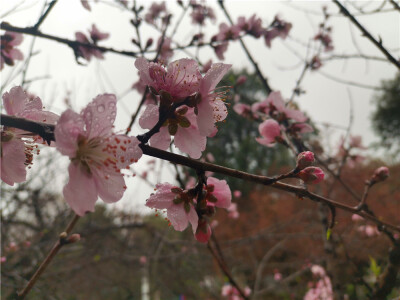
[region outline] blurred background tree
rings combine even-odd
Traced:
[[[377,107],[372,116],[372,121],[373,127],[377,134],[381,137],[382,145],[389,149],[400,150],[400,73],[397,73],[396,77],[391,80],[382,81],[381,87],[383,91],[375,96],[374,103],[375,101]]]

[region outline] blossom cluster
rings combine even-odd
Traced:
[[[139,72],[141,84],[149,86],[152,93],[159,98],[159,105],[149,103],[139,121],[140,126],[145,129],[152,129],[161,117],[166,117],[159,131],[150,138],[150,145],[165,150],[170,146],[171,136],[174,136],[174,143],[177,148],[195,158],[199,158],[206,147],[206,138],[214,136],[217,131],[215,123],[224,120],[228,114],[224,101],[223,93],[216,92],[216,86],[229,69],[230,65],[220,63],[212,65],[204,77],[200,73],[197,62],[191,59],[181,59],[170,63],[166,68],[159,63],[149,62],[143,58],[136,59],[135,65]]]
[[[199,242],[205,243],[209,240],[211,233],[210,219],[215,213],[215,207],[229,209],[231,206],[231,201],[232,197],[230,188],[225,180],[220,180],[210,176],[205,184],[200,183],[200,190],[193,188],[183,189],[168,183],[158,184],[156,187],[156,193],[152,194],[146,202],[146,206],[156,209],[162,210],[166,210],[167,217],[174,229],[178,231],[183,231],[190,222],[194,235]]]
[[[224,54],[228,48],[229,41],[236,40],[241,37],[242,34],[246,34],[258,39],[263,35],[265,43],[270,49],[272,40],[278,37],[286,39],[292,27],[292,24],[283,20],[276,16],[273,21],[269,26],[265,27],[262,26],[262,20],[254,14],[254,15],[247,19],[244,17],[239,17],[236,23],[230,26],[225,23],[221,23],[219,26],[219,33],[211,38],[211,42],[217,42],[217,44],[212,46],[218,58],[222,60],[224,59]]]

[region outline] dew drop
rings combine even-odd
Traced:
[[[104,105],[100,105],[97,107],[97,111],[101,113],[104,112],[105,108]]]
[[[115,107],[115,103],[114,102],[110,102],[108,105],[109,110],[110,109],[113,109]]]

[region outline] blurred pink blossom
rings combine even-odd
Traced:
[[[1,37],[1,43],[0,70],[2,70],[4,66],[4,63],[10,66],[14,66],[14,60],[23,60],[23,55],[21,51],[14,47],[21,44],[23,40],[23,35],[19,33],[12,32],[6,31],[3,36],[2,34]]]
[[[279,124],[279,123],[272,119],[268,119],[259,125],[259,131],[262,137],[263,138],[256,138],[257,142],[268,147],[272,147],[274,146],[276,142],[278,142],[282,140],[281,131]]]

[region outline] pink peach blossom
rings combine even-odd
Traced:
[[[264,30],[262,27],[262,21],[259,17],[258,19],[255,14],[250,17],[250,19],[246,20],[245,17],[239,17],[238,20],[237,25],[240,29],[248,34],[258,38],[263,34]]]
[[[280,37],[285,40],[287,36],[292,27],[292,24],[285,21],[281,19],[277,16],[275,16],[274,20],[271,25],[269,29],[265,30],[264,35],[265,42],[268,48],[269,47],[270,49],[272,40],[276,38],[276,37]]]
[[[167,12],[166,7],[166,3],[164,2],[159,3],[161,4],[154,3],[153,2],[148,11],[149,12],[145,14],[145,21],[150,24],[155,24],[154,20],[160,17],[161,15],[166,13]]]
[[[179,231],[183,231],[188,225],[189,222],[192,227],[193,233],[197,233],[196,232],[198,225],[198,216],[194,207],[193,206],[193,199],[187,192],[168,183],[161,184],[156,184],[156,193],[150,195],[149,199],[147,199],[146,204],[147,207],[158,209],[167,209],[167,216],[175,230]]]
[[[4,63],[10,66],[14,66],[14,60],[23,60],[23,55],[21,51],[14,47],[21,44],[23,39],[23,35],[19,33],[12,32],[6,31],[1,37],[1,41],[0,64],[0,70],[2,70],[4,66]]]
[[[0,163],[1,175],[1,180],[10,185],[22,182],[26,180],[26,166],[32,163],[33,155],[33,151],[35,147],[32,142],[40,140],[33,134],[19,129],[4,127],[1,131],[1,143],[0,147],[1,151]],[[20,85],[12,88],[10,91],[3,94],[3,104],[7,114],[32,120],[46,123],[55,124],[59,116],[51,112],[43,111],[42,100],[38,97],[29,98]]]
[[[193,108],[189,108],[183,106],[175,112],[174,117],[167,120],[166,123],[168,125],[162,127],[159,132],[153,135],[150,139],[150,145],[160,149],[165,150],[170,146],[171,137],[170,128],[174,127],[177,130],[171,134],[174,135],[174,143],[177,148],[195,158],[199,158],[206,147],[206,137],[200,134],[197,124],[197,120]],[[140,126],[145,129],[151,129],[157,123],[159,116],[158,106],[149,104],[146,108],[139,120]]]
[[[216,38],[217,41],[221,41],[236,40],[240,35],[240,28],[236,25],[229,26],[225,23],[221,23],[219,26],[219,32]]]
[[[144,57],[136,59],[135,64],[136,68],[138,69],[141,82],[145,85],[151,86],[157,93],[164,91],[169,93],[175,102],[178,102],[198,91],[201,78],[201,75],[198,68],[198,63],[192,59],[181,59],[170,63],[166,69],[159,63],[148,62]]]
[[[232,195],[229,186],[225,180],[220,180],[213,177],[209,177],[207,180],[207,185],[206,190],[207,192],[205,196],[208,205],[223,208],[229,208],[231,204]]]
[[[257,142],[268,147],[270,147],[274,146],[276,142],[282,140],[281,131],[279,124],[279,123],[274,120],[270,119],[268,119],[259,125],[259,131],[262,137],[263,138],[256,138]]]
[[[227,51],[229,43],[226,41],[223,42],[215,46],[213,46],[215,53],[218,58],[218,59],[223,60],[225,59],[224,54]]]
[[[138,140],[134,137],[113,134],[112,130],[116,115],[116,97],[111,94],[104,94],[98,96],[82,110],[80,115],[69,109],[62,114],[55,129],[56,147],[63,155],[67,155],[71,161],[68,169],[69,173],[69,181],[63,190],[64,198],[78,216],[82,216],[89,211],[94,211],[94,207],[98,197],[108,203],[116,202],[121,199],[126,188],[124,180],[120,170],[128,166],[139,159],[142,154]]]
[[[1,256],[0,261],[0,263],[5,263],[7,260],[8,259],[4,256]]]
[[[193,10],[191,14],[190,14],[192,18],[192,23],[195,24],[204,25],[206,19],[208,18],[213,22],[215,22],[216,18],[215,14],[212,8],[211,7],[199,4],[194,4],[190,3],[193,8]]]
[[[84,46],[80,45],[79,47],[78,45],[78,55],[82,57],[88,61],[90,61],[93,56],[99,59],[103,59],[104,58],[103,53],[99,50],[95,48],[88,46]],[[78,42],[88,44],[92,44],[83,32],[75,32],[75,37]]]
[[[92,28],[93,29],[89,30],[90,36],[93,42],[96,44],[98,41],[107,39],[109,37],[109,33],[104,33],[99,31],[95,24],[92,24]]]
[[[327,52],[332,51],[334,48],[332,44],[332,39],[329,33],[319,32],[314,38],[314,40],[319,40],[322,44],[324,47],[324,51]]]

